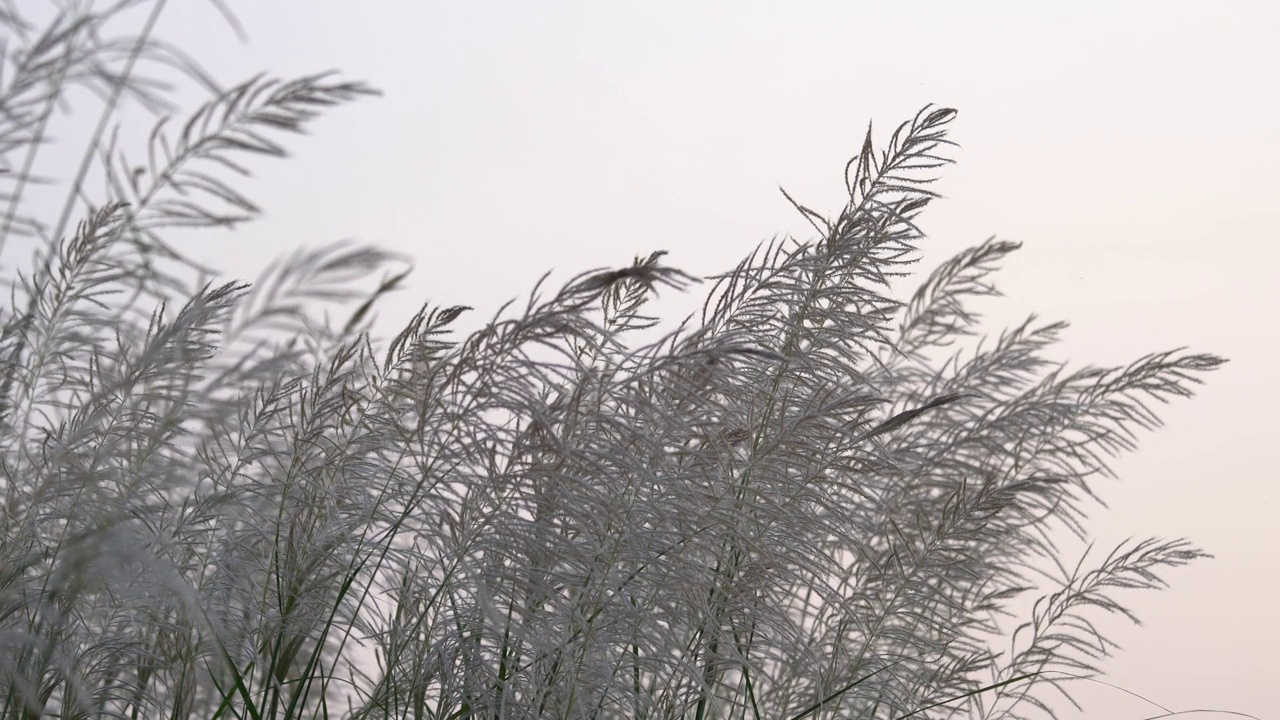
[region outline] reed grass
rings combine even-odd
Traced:
[[[258,77],[225,89],[150,33],[165,3],[136,0],[101,9],[65,3],[44,26],[0,2],[5,39],[0,80],[0,161],[6,164],[0,242],[23,237],[37,248],[29,269],[15,272],[0,329],[0,718],[774,718],[1033,717],[1098,667],[1114,646],[1092,626],[1101,613],[1128,613],[1117,595],[1164,586],[1165,571],[1206,556],[1185,540],[1127,542],[1099,560],[1066,561],[1050,539],[1065,528],[1083,537],[1096,479],[1157,420],[1153,403],[1183,396],[1223,359],[1180,351],[1149,354],[1124,367],[1071,369],[1045,356],[1065,324],[1028,321],[968,350],[952,345],[979,332],[966,301],[996,293],[990,274],[1018,244],[993,238],[948,260],[905,302],[886,295],[924,238],[915,224],[947,159],[953,110],[927,107],[876,148],[872,132],[846,170],[847,205],[832,219],[793,203],[815,225],[816,240],[769,242],[711,282],[702,311],[656,342],[635,341],[658,322],[644,313],[657,290],[684,290],[699,281],[652,253],[625,267],[586,272],[553,289],[547,279],[477,332],[455,339],[449,327],[467,308],[425,306],[387,343],[370,332],[377,307],[408,275],[392,253],[353,244],[298,251],[254,284],[213,282],[171,236],[251,221],[259,209],[235,187],[248,156],[285,156],[280,137],[303,130],[321,111],[375,92],[327,74],[284,80]],[[82,163],[65,177],[38,176],[50,121],[71,92],[88,88],[104,101]],[[187,117],[159,120],[135,162],[113,123],[126,100],[167,115],[164,91],[144,73],[175,66],[213,96]],[[26,199],[38,180],[64,183],[65,203],[45,218]],[[106,29],[145,6],[143,31],[123,40]],[[1009,607],[1035,597],[1029,617],[1011,616]]]

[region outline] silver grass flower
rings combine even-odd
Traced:
[[[977,331],[966,300],[996,293],[987,276],[1018,245],[992,239],[951,259],[903,303],[883,294],[924,240],[916,224],[948,147],[953,110],[927,107],[876,149],[871,131],[846,170],[847,204],[833,219],[793,202],[820,235],[812,242],[769,242],[713,281],[700,317],[646,345],[635,338],[658,322],[643,311],[658,288],[685,289],[696,280],[651,254],[628,266],[580,274],[556,292],[542,278],[523,306],[509,306],[478,332],[455,340],[448,328],[469,307],[424,307],[386,346],[368,332],[379,302],[407,277],[394,255],[346,244],[298,252],[251,285],[191,279],[202,269],[166,238],[174,228],[239,225],[259,212],[234,183],[246,156],[283,156],[277,134],[298,132],[322,110],[374,92],[321,74],[287,81],[258,77],[222,90],[189,60],[179,64],[215,97],[182,120],[158,120],[138,162],[110,127],[122,95],[169,113],[163,91],[144,74],[175,57],[149,30],[164,2],[66,3],[43,25],[0,0],[0,165],[1,239],[22,234],[39,241],[32,267],[11,280],[10,303],[0,311],[0,717],[646,718],[1027,717],[1097,667],[1114,646],[1090,625],[1099,612],[1122,612],[1128,590],[1162,587],[1166,570],[1205,556],[1185,541],[1146,540],[1119,546],[1101,561],[1063,559],[1050,540],[1056,528],[1081,533],[1094,482],[1114,453],[1134,448],[1135,431],[1158,425],[1152,402],[1186,395],[1221,358],[1178,351],[1149,355],[1125,367],[1068,369],[1045,356],[1064,324],[1028,322],[970,350],[948,348]],[[48,118],[74,86],[95,89],[106,103],[83,165],[64,175],[68,199],[57,218],[38,218],[23,201],[40,165]],[[148,25],[126,43],[115,30],[126,7],[146,7]],[[1011,602],[1038,596],[1028,617],[1009,619]]]

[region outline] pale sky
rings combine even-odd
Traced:
[[[160,29],[229,85],[261,70],[286,76],[336,68],[387,93],[337,110],[290,146],[294,159],[259,164],[248,188],[269,216],[235,234],[216,234],[204,255],[234,275],[254,277],[268,261],[297,247],[353,236],[415,255],[418,270],[379,325],[388,336],[424,301],[476,306],[469,329],[554,267],[554,280],[665,248],[668,263],[701,276],[729,269],[761,241],[785,232],[810,240],[813,232],[778,192],[779,184],[808,207],[830,214],[843,206],[843,168],[874,119],[878,140],[929,102],[960,110],[950,136],[961,144],[938,189],[948,197],[925,212],[925,270],[992,235],[1025,243],[996,278],[1007,298],[983,306],[992,335],[1029,314],[1073,324],[1056,356],[1080,364],[1123,364],[1149,352],[1185,347],[1230,358],[1193,399],[1161,408],[1167,427],[1142,437],[1140,450],[1114,463],[1121,482],[1104,482],[1091,527],[1103,552],[1128,537],[1187,537],[1217,557],[1169,573],[1170,590],[1121,597],[1146,626],[1103,621],[1099,626],[1125,649],[1105,665],[1108,681],[1176,710],[1211,708],[1275,717],[1280,621],[1273,609],[1280,579],[1277,465],[1277,268],[1280,2],[733,2],[228,0],[250,36],[242,45],[205,0],[174,0]],[[1066,706],[1061,717],[1144,718],[1159,712],[1119,690],[1080,684],[1083,715]],[[668,306],[684,315],[702,298],[696,289]]]

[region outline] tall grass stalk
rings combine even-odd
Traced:
[[[127,101],[168,113],[160,87],[140,74],[182,56],[144,31],[124,42],[108,30],[126,8],[164,6],[139,0],[102,9],[67,3],[43,26],[1,3],[0,156],[7,167],[1,235],[35,240],[36,260],[14,278],[0,327],[0,717],[259,718],[755,718],[1030,717],[1097,667],[1114,646],[1091,625],[1099,613],[1124,612],[1119,591],[1162,587],[1164,571],[1205,556],[1184,540],[1127,542],[1100,560],[1065,561],[1050,540],[1063,527],[1082,536],[1095,481],[1115,453],[1134,448],[1135,432],[1158,425],[1152,402],[1183,396],[1222,359],[1179,351],[1150,354],[1125,367],[1069,369],[1044,357],[1065,324],[1029,321],[969,350],[939,352],[978,330],[965,302],[996,293],[989,274],[1018,244],[992,239],[945,262],[906,303],[885,296],[923,239],[916,222],[947,159],[952,109],[925,108],[876,149],[871,131],[846,170],[847,205],[832,219],[795,203],[819,234],[814,242],[769,242],[712,282],[701,313],[655,343],[636,339],[657,325],[644,304],[660,289],[683,289],[697,281],[651,254],[624,268],[583,273],[556,290],[543,278],[523,305],[509,305],[480,331],[456,340],[448,328],[467,308],[426,306],[386,345],[369,333],[377,305],[407,277],[393,254],[347,244],[297,252],[254,284],[209,282],[169,234],[251,221],[259,209],[234,186],[248,155],[284,156],[279,135],[300,131],[321,110],[374,92],[323,74],[284,81],[258,77],[221,91],[186,117],[159,120],[135,163],[109,122]],[[27,202],[53,111],[84,86],[106,99],[104,111],[51,230]],[[1009,608],[1038,593],[1030,617],[1010,617]],[[205,87],[213,81],[184,57],[183,73]],[[346,308],[334,322],[315,308]]]

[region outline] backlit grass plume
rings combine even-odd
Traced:
[[[925,108],[876,149],[871,131],[846,172],[847,205],[831,218],[794,203],[818,232],[813,242],[771,242],[710,283],[702,312],[656,343],[639,340],[658,321],[644,314],[649,297],[699,283],[652,252],[629,266],[583,273],[557,289],[544,278],[529,297],[465,338],[448,331],[465,306],[425,307],[387,343],[370,334],[375,308],[407,275],[392,254],[346,244],[299,252],[252,284],[210,282],[170,235],[250,221],[259,210],[235,185],[249,156],[284,156],[280,135],[300,131],[321,110],[373,92],[323,74],[286,81],[259,77],[223,90],[184,58],[187,75],[214,93],[189,115],[165,115],[142,137],[114,124],[123,102],[170,114],[161,86],[143,74],[181,55],[150,35],[164,2],[137,1],[99,10],[60,2],[42,24],[1,2],[0,150],[4,238],[35,245],[34,262],[15,273],[0,321],[0,718],[769,718],[1025,717],[1042,710],[1073,678],[1093,675],[1112,647],[1090,624],[1134,589],[1162,587],[1164,571],[1204,556],[1184,540],[1127,543],[1100,560],[1063,559],[1049,539],[1064,528],[1082,535],[1096,476],[1157,419],[1152,404],[1188,394],[1220,358],[1183,352],[1152,354],[1125,367],[1069,369],[1045,356],[1064,324],[1027,322],[969,350],[948,347],[979,332],[965,302],[994,292],[989,273],[1018,245],[992,239],[945,262],[906,303],[885,295],[923,241],[915,221],[934,196],[929,184],[948,161],[950,109]],[[89,87],[105,102],[83,163],[58,177],[39,175],[49,124],[71,91]],[[27,199],[37,180],[60,183],[67,196],[51,210]],[[147,25],[127,42],[111,31],[127,4]],[[1009,619],[1011,606],[1037,596],[1029,617]]]

